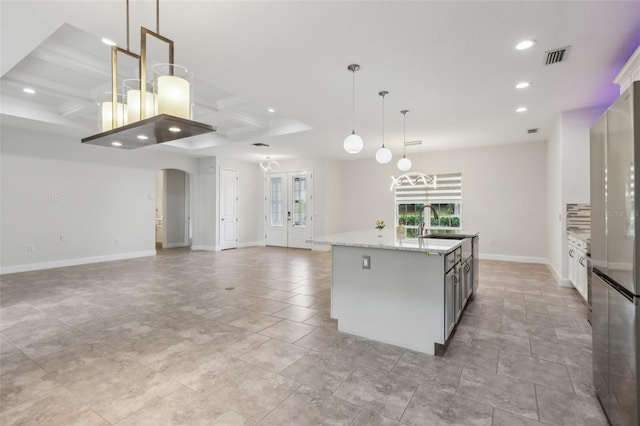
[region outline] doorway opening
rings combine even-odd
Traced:
[[[162,249],[191,246],[192,234],[190,215],[190,194],[191,182],[190,175],[182,170],[170,169],[164,169],[157,172],[156,177],[155,236],[156,248]]]

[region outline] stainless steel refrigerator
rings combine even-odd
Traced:
[[[591,294],[591,319],[593,335],[593,377],[597,395],[612,425],[638,426],[639,390],[637,381],[640,320],[638,313],[640,302],[640,234],[636,232],[638,210],[635,200],[638,196],[637,184],[640,177],[636,171],[635,164],[640,164],[640,82],[635,82],[605,113],[592,128],[590,136],[591,213],[592,217],[590,290]]]

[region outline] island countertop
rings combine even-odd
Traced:
[[[380,238],[376,229],[371,229],[316,237],[308,241],[314,244],[322,244],[336,246],[344,246],[409,251],[422,252],[434,254],[446,254],[457,248],[462,244],[462,240],[447,239],[415,238],[406,238],[401,240],[396,238],[395,231],[391,229],[384,229]],[[478,233],[464,233],[472,236]]]

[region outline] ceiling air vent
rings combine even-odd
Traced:
[[[406,146],[410,146],[421,145],[422,143],[422,141],[420,140],[415,140],[413,141],[405,141],[404,145]]]
[[[531,128],[533,129],[528,129],[527,132],[529,134],[533,134],[538,133],[539,129],[540,128]]]
[[[551,50],[546,52],[546,61],[545,65],[549,65],[561,62],[566,60],[570,46],[567,46],[562,48]]]
[[[270,145],[260,142],[256,143],[253,143],[254,146],[261,147],[270,147]]]

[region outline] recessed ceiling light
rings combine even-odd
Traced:
[[[142,140],[147,140],[148,138],[148,136],[144,135],[139,135],[138,134],[137,139]]]
[[[27,93],[28,94],[34,94],[37,92],[34,89],[30,88],[26,87],[28,88],[23,88],[23,92]]]
[[[181,130],[180,128],[173,126],[174,127],[169,127],[169,129],[168,130],[174,133],[180,132]]]
[[[533,40],[524,40],[520,42],[514,47],[518,50],[525,50],[530,48],[531,47],[535,44],[535,41]]]
[[[109,39],[103,37],[101,41],[105,44],[109,46],[116,46],[117,44],[113,41]]]
[[[110,144],[113,146],[118,147],[122,146],[122,143],[117,141],[115,141]]]
[[[517,83],[515,87],[518,89],[523,89],[528,87],[532,84],[530,82],[525,81]]]
[[[519,113],[526,112],[528,109],[525,107],[518,107],[515,111]]]
[[[271,108],[270,109],[269,107],[268,112],[273,113],[275,112],[275,109]]]

